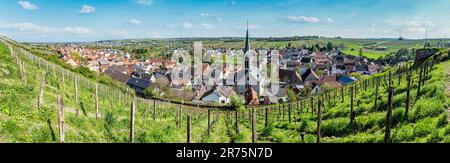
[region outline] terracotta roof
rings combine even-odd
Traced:
[[[256,91],[250,86],[247,90],[247,101],[246,101],[248,105],[259,105],[260,103],[259,104],[259,99]]]

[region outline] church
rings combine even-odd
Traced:
[[[245,42],[245,46],[243,50],[244,54],[244,67],[238,71],[234,74],[235,82],[235,89],[237,93],[246,97],[246,104],[253,105],[259,105],[259,97],[265,90],[266,85],[267,85],[265,76],[263,75],[261,66],[260,59],[260,55],[255,51],[250,49],[250,40],[249,36],[248,23],[247,24],[247,28]]]

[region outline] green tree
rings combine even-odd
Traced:
[[[288,89],[287,91],[287,95],[289,99],[289,101],[291,101],[292,102],[297,100],[297,96],[295,92],[296,91],[291,90],[293,89]]]
[[[330,42],[328,42],[327,45],[327,51],[332,51],[333,49],[333,44]]]
[[[231,106],[236,109],[240,110],[244,108],[244,102],[241,97],[240,97],[237,95],[233,95],[229,98],[231,98],[230,103]]]
[[[148,97],[155,97],[159,96],[159,92],[157,87],[155,86],[151,86],[147,88],[144,90],[144,95]]]
[[[363,57],[363,51],[361,47],[359,50],[358,56],[359,55],[361,57]]]

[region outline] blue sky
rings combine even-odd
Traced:
[[[143,38],[205,37],[244,36],[246,20],[250,21],[251,37],[270,37],[316,35],[331,37],[339,36],[353,38],[366,38],[397,37],[400,29],[406,38],[424,38],[425,30],[429,30],[429,37],[443,37],[450,32],[450,1],[445,0],[295,0],[0,0],[0,33],[21,41],[90,41],[108,39]]]

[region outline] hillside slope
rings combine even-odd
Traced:
[[[130,142],[130,107],[133,100],[132,95],[121,92],[115,89],[88,80],[52,64],[38,59],[17,47],[8,48],[7,44],[0,42],[0,142],[58,142],[59,136],[59,128],[56,105],[57,95],[62,94],[65,113],[65,142],[88,142],[92,143],[107,142]],[[207,110],[203,110],[165,103],[156,103],[155,108],[151,100],[138,99],[136,103],[135,132],[134,142],[147,143],[170,142],[186,142],[187,127],[186,118],[187,114],[192,115],[191,130],[191,142],[251,142],[251,121],[249,108],[239,109],[239,134],[235,131],[234,111],[211,110],[212,129],[209,137],[207,133],[208,124]],[[392,142],[450,142],[450,126],[448,122],[448,95],[450,60],[434,66],[421,89],[422,96],[416,98],[417,90],[418,73],[413,72],[411,91],[412,106],[407,118],[405,114],[406,86],[405,77],[401,78],[399,86],[394,78],[395,93],[393,100],[392,125],[391,136]],[[331,100],[326,100],[322,115],[321,142],[333,143],[337,142],[352,143],[382,143],[384,138],[387,103],[387,85],[381,84],[379,91],[378,107],[374,107],[375,87],[369,87],[364,91],[361,87],[355,98],[355,121],[350,124],[350,97],[348,93],[349,87],[345,88],[344,102],[341,101],[339,94],[331,96]],[[292,110],[288,110],[286,104],[268,107],[268,126],[265,127],[265,107],[257,108],[257,124],[258,142],[296,143],[305,142],[312,143],[316,142],[317,123],[317,114],[310,109],[309,100],[305,100],[301,105],[292,104]],[[40,82],[43,72],[46,76],[44,84],[43,105],[38,109],[38,102]],[[95,96],[96,85],[99,99],[98,105],[99,110],[97,115]],[[291,123],[288,116],[288,112],[292,112]],[[300,138],[300,133],[304,133],[304,140]],[[78,81],[76,88],[74,80]]]

